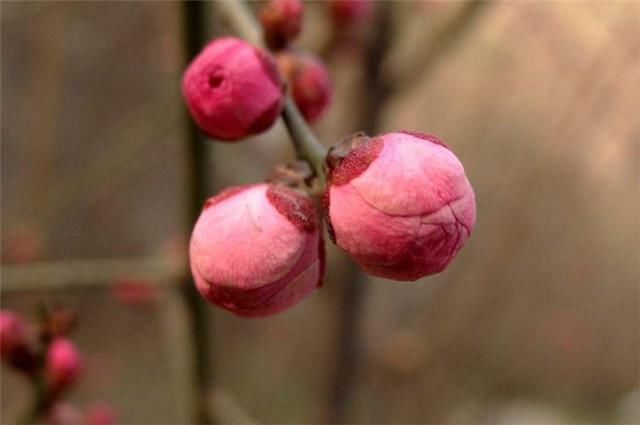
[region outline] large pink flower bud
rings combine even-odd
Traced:
[[[321,285],[324,266],[324,250],[320,224],[314,204],[309,197],[283,185],[265,183],[231,188],[208,200],[194,229],[190,245],[190,262],[197,289],[208,300],[240,316],[263,316],[276,313],[295,305]]]
[[[211,137],[225,141],[235,141],[264,131],[274,123],[282,110],[284,85],[274,60],[266,53],[242,40],[228,37],[214,40],[194,59],[184,74],[182,89],[185,100],[193,118],[204,133]]]
[[[333,236],[338,246],[347,252],[370,274],[397,280],[415,280],[424,276],[440,272],[450,263],[472,232],[476,216],[474,192],[457,157],[434,136],[405,132],[383,134],[377,137],[355,136],[345,143],[348,148],[338,148],[331,152],[327,161],[330,171],[329,182],[323,200],[323,208]]]
[[[298,36],[301,31],[304,13],[304,7],[300,0],[270,0],[260,12],[260,18],[264,31],[265,43],[272,49],[281,49],[285,47]]]
[[[51,343],[48,350],[46,362],[47,376],[50,387],[56,391],[64,390],[72,386],[76,382],[82,371],[83,366],[83,362],[79,353],[74,344],[69,340],[63,337],[57,337]]]

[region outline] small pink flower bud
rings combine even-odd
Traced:
[[[337,245],[348,253],[370,274],[397,280],[413,280],[442,271],[450,263],[472,232],[476,216],[474,192],[457,157],[440,141],[433,136],[406,132],[384,134],[374,138],[361,136],[351,139],[352,150],[340,154],[339,148],[329,155],[327,162],[330,171],[329,182],[323,198],[324,214]]]
[[[111,293],[116,300],[122,304],[134,307],[150,306],[156,303],[160,296],[157,286],[151,281],[143,279],[125,277],[116,280],[110,285]]]
[[[203,132],[210,137],[225,141],[235,141],[265,131],[274,123],[282,110],[284,85],[274,60],[266,53],[242,40],[229,37],[214,40],[194,59],[184,74],[182,85],[183,95],[191,115]]]
[[[47,417],[47,423],[50,425],[77,425],[82,423],[83,419],[80,410],[75,406],[66,402],[56,402],[49,410]]]
[[[13,313],[2,310],[0,313],[0,352],[3,359],[10,355],[18,347],[26,344],[26,325],[21,317]]]
[[[42,234],[37,232],[34,228],[26,226],[19,226],[8,231],[6,237],[3,237],[2,252],[2,262],[10,264],[26,264],[34,262],[43,257],[45,245]]]
[[[372,4],[371,0],[329,0],[329,12],[333,20],[335,25],[339,27],[347,25],[353,25],[363,21],[370,16],[372,9]]]
[[[28,372],[32,370],[35,364],[35,354],[29,345],[27,336],[28,332],[27,325],[21,316],[8,311],[2,310],[0,313],[0,356],[4,362],[18,369]]]
[[[197,289],[207,300],[240,316],[265,316],[282,311],[296,304],[321,285],[324,269],[324,249],[320,223],[314,204],[309,197],[283,185],[267,183],[230,188],[208,200],[195,226],[190,243],[190,262]]]
[[[291,76],[292,95],[295,102],[305,119],[309,122],[314,122],[320,118],[327,110],[332,100],[333,94],[333,89],[330,77],[322,61],[312,55],[306,54],[301,55],[297,55],[297,60]]]
[[[83,364],[81,357],[74,344],[69,340],[63,337],[58,337],[53,340],[50,345],[48,350],[46,364],[48,381],[52,389],[56,391],[67,389],[75,383],[82,372]]]
[[[117,414],[115,410],[108,404],[103,402],[93,404],[86,410],[85,417],[85,425],[116,425],[118,421],[117,420]]]
[[[294,40],[301,31],[304,13],[304,7],[300,0],[270,0],[260,13],[260,19],[264,32],[265,41],[269,48],[276,50],[286,47],[290,42]]]

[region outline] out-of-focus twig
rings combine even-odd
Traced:
[[[418,51],[410,57],[414,58],[402,67],[401,75],[393,75],[393,81],[402,81],[402,86],[397,90],[409,90],[420,79],[426,79],[437,63],[444,58],[446,54],[464,39],[481,13],[491,3],[488,1],[476,0],[462,2],[452,17],[433,31],[429,31],[426,43],[414,43]]]
[[[216,417],[220,423],[230,424],[256,425],[259,423],[246,412],[232,395],[222,390],[218,389],[210,393],[209,401],[213,409],[216,413]]]
[[[191,379],[193,384],[194,396],[192,402],[192,422],[196,424],[208,424],[214,422],[214,413],[206,400],[206,396],[212,387],[213,377],[212,356],[213,352],[211,339],[209,333],[211,316],[208,311],[208,307],[195,289],[190,271],[185,267],[182,280],[182,293],[188,315],[188,326],[192,343],[191,368]],[[188,145],[185,165],[188,191],[185,201],[185,233],[190,234],[207,196],[207,142],[185,111],[185,141]],[[185,65],[197,55],[207,40],[205,28],[207,24],[205,3],[200,1],[186,1],[181,4],[183,23],[183,39],[185,54]]]
[[[73,260],[54,262],[40,262],[21,265],[3,265],[1,269],[2,282],[0,286],[3,292],[11,291],[50,290],[67,289],[71,287],[96,287],[104,285],[124,276],[133,276],[143,278],[148,278],[151,282],[162,284],[170,281],[176,277],[176,270],[165,257],[146,257],[148,258],[128,259]]]
[[[216,6],[226,21],[231,27],[234,32],[253,45],[264,48],[264,43],[260,26],[246,3],[241,0],[230,0],[224,1],[216,2]]]

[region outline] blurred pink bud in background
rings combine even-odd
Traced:
[[[35,231],[33,228],[25,226],[19,226],[8,231],[2,242],[2,262],[9,264],[27,264],[36,261],[42,257],[44,248],[44,242],[41,234]]]
[[[0,356],[4,362],[16,368],[26,372],[32,371],[35,365],[35,354],[28,341],[28,326],[24,319],[19,315],[9,311],[3,310],[0,313]]]
[[[75,406],[67,402],[56,402],[50,409],[47,416],[47,423],[51,425],[77,425],[82,424],[83,420],[80,410]]]
[[[83,363],[80,355],[74,344],[69,340],[63,337],[59,337],[52,340],[48,350],[46,362],[47,374],[49,384],[54,391],[58,391],[66,389],[74,385],[81,373],[83,368]]]
[[[116,410],[108,404],[103,402],[98,402],[91,404],[87,409],[85,413],[85,425],[115,425],[118,423]]]
[[[266,44],[272,49],[281,49],[285,47],[298,36],[302,28],[304,13],[304,6],[300,0],[271,0],[260,10],[260,20],[262,24]]]
[[[116,300],[125,305],[134,306],[146,306],[155,304],[159,298],[159,291],[155,283],[147,280],[132,278],[122,278],[113,282],[110,287],[111,293]]]
[[[329,0],[328,4],[330,16],[336,26],[354,25],[367,19],[371,16],[372,9],[373,5],[371,0]]]
[[[330,77],[325,66],[321,60],[310,54],[297,55],[296,67],[291,79],[292,95],[296,104],[305,118],[309,122],[315,122],[324,114],[330,105],[333,97],[333,88]]]
[[[23,319],[16,314],[2,309],[0,312],[0,352],[3,358],[11,355],[16,349],[18,347],[26,344],[26,325]]]

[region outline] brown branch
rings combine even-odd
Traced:
[[[194,285],[190,271],[188,269],[183,272],[182,285],[182,295],[189,315],[188,324],[193,351],[191,360],[192,370],[191,378],[195,396],[192,402],[192,422],[196,424],[208,424],[213,422],[213,413],[205,398],[211,387],[213,379],[212,354],[212,344],[210,334],[210,319],[209,308],[198,293]],[[185,134],[188,145],[185,168],[186,168],[188,190],[186,202],[185,233],[190,234],[208,194],[206,185],[207,179],[207,143],[195,124],[187,115],[185,110]],[[197,55],[207,41],[205,29],[207,25],[205,3],[198,1],[186,1],[181,3],[185,53],[185,65]]]
[[[164,284],[176,277],[177,273],[175,269],[165,257],[149,257],[147,258],[127,259],[74,260],[54,262],[40,262],[21,265],[3,265],[1,270],[2,282],[1,288],[3,292],[38,290],[60,290],[75,287],[95,287],[105,285],[119,278],[130,276],[148,279],[154,283]]]
[[[404,66],[405,71],[393,77],[394,81],[402,81],[402,87],[397,90],[409,90],[420,79],[426,79],[438,63],[464,39],[481,13],[491,2],[480,0],[469,0],[461,3],[453,16],[433,32],[429,32],[426,43],[414,43],[418,50],[411,58],[416,58]]]
[[[213,409],[217,413],[217,417],[221,423],[228,424],[256,425],[259,423],[247,413],[239,404],[235,398],[225,391],[219,389],[214,391],[213,391],[209,397],[209,402]]]

